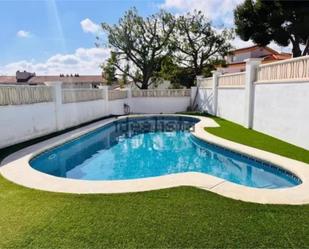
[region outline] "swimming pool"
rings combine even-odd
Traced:
[[[224,179],[234,183],[251,187],[271,189],[292,187],[301,183],[300,179],[290,173],[271,164],[250,158],[243,155],[203,141],[193,136],[188,129],[200,120],[195,118],[180,116],[162,116],[157,116],[121,119],[114,121],[78,138],[39,154],[30,161],[30,165],[37,170],[57,177],[85,180],[119,180],[138,179],[187,172],[200,172]]]

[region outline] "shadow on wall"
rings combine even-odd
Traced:
[[[197,99],[197,103],[199,104],[198,109],[202,111],[207,111],[209,113],[214,113],[213,106],[213,92],[211,91],[205,90],[207,91],[199,90],[198,98]]]

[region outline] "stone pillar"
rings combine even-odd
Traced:
[[[101,85],[100,84],[99,89],[102,89],[103,93],[102,92],[103,96],[105,105],[105,111],[106,115],[110,115],[111,114],[109,108],[109,95],[108,97],[109,86],[105,85]]]
[[[246,64],[245,86],[245,103],[244,107],[245,109],[244,126],[248,128],[252,128],[253,124],[254,103],[254,82],[256,81],[257,77],[257,69],[260,64],[262,59],[258,58],[250,58],[245,60]]]
[[[56,128],[58,131],[63,129],[64,125],[63,125],[62,106],[62,82],[60,81],[55,81],[51,82],[45,82],[45,85],[49,86],[53,88],[53,99],[55,106],[55,112]]]
[[[199,87],[200,87],[204,78],[202,75],[198,75],[197,77],[196,75],[196,86]]]
[[[129,114],[133,113],[134,111],[133,105],[132,92],[132,88],[130,87],[126,87],[128,88],[123,89],[127,91],[127,98],[123,101],[125,102],[123,103],[128,105],[130,110],[129,109]]]
[[[212,112],[211,114],[215,116],[217,116],[217,112],[218,98],[218,82],[219,76],[223,73],[219,71],[212,71],[213,77],[213,84],[212,88],[213,94],[213,101]]]
[[[194,105],[197,104],[198,87],[191,87],[190,96],[190,104],[191,108],[194,108]]]

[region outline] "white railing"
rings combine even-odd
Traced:
[[[240,72],[242,73],[234,73],[222,75],[218,77],[218,86],[221,87],[235,87],[244,86],[245,84],[245,72]]]
[[[10,85],[12,86],[0,86],[0,106],[7,105],[16,105],[31,104],[45,102],[52,102],[53,100],[53,92],[51,88],[52,87],[44,86],[16,86]]]
[[[108,93],[108,99],[111,100],[124,99],[128,97],[128,95],[127,90],[109,90]]]
[[[104,90],[98,89],[76,89],[72,88],[74,89],[63,89],[62,92],[62,103],[71,103],[78,102],[91,101],[100,99],[104,99]]]
[[[258,82],[286,81],[293,80],[309,80],[309,56],[303,56],[305,57],[300,57],[286,60],[278,62],[260,65],[258,69]]]
[[[202,88],[212,88],[213,84],[213,77],[210,77],[206,78],[202,78],[199,83],[201,83],[197,85]]]
[[[166,89],[162,90],[156,89],[151,89],[147,90],[133,90],[132,93],[132,97],[190,97],[191,91],[190,89]]]

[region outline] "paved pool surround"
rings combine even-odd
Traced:
[[[192,172],[180,173],[161,176],[138,179],[127,180],[97,181],[72,179],[57,177],[43,173],[32,168],[29,163],[31,159],[46,150],[78,137],[96,129],[117,119],[121,119],[129,117],[154,116],[160,116],[159,115],[133,115],[125,116],[103,120],[50,139],[31,146],[14,153],[9,156],[2,161],[0,169],[0,173],[7,179],[17,184],[27,187],[40,190],[55,192],[82,194],[97,194],[99,193],[110,194],[147,191],[182,186],[193,186],[216,193],[229,198],[250,202],[268,204],[309,204],[309,165],[305,163],[294,160],[268,152],[233,142],[213,135],[205,131],[203,127],[220,127],[212,118],[196,116],[187,116],[190,117],[194,117],[200,120],[192,131],[193,135],[202,140],[231,150],[275,165],[285,170],[290,172],[300,179],[302,183],[294,187],[274,189],[265,189],[248,187],[243,185],[236,184],[221,178],[202,173]],[[187,115],[173,115],[176,116],[185,116]]]

